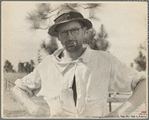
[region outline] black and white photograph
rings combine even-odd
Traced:
[[[1,117],[5,119],[81,119],[147,119],[148,117],[148,1],[110,1],[106,2],[102,1],[38,1],[2,1],[1,4]]]

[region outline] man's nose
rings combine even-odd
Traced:
[[[69,40],[73,40],[74,38],[71,32],[69,30],[68,32],[67,35],[68,33],[68,38]]]

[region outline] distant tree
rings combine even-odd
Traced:
[[[106,51],[109,46],[109,42],[106,40],[108,35],[104,28],[103,24],[102,24],[99,30],[100,31],[96,31],[98,32],[97,34],[94,28],[93,28],[89,30],[87,35],[84,40],[84,43],[87,43],[90,47],[91,49],[96,50],[101,50]]]
[[[39,64],[42,60],[42,58],[40,57],[42,57],[40,53],[40,51],[42,50],[38,49],[38,55],[37,60]]]
[[[51,55],[52,53],[53,55],[54,51],[58,49],[57,40],[55,37],[51,37],[50,42],[48,43],[45,42],[45,40],[43,40],[41,46],[40,45],[41,49],[44,49],[47,53]]]
[[[20,62],[18,64],[18,72],[25,72],[25,65],[24,64],[26,63]]]
[[[145,42],[141,44],[140,43],[138,58],[137,56],[134,60],[134,61],[135,62],[130,64],[132,68],[133,66],[136,70],[141,71],[146,71],[146,42]]]
[[[30,62],[26,62],[22,63],[24,62],[19,62],[18,65],[18,72],[24,72],[29,73],[33,71],[34,69],[34,64],[35,64],[33,60],[30,60]]]
[[[141,51],[140,50],[138,57],[134,59],[136,60],[134,60],[137,65],[136,68],[136,70],[141,71],[145,71],[146,69],[146,56],[143,55]]]
[[[35,64],[33,60],[30,60],[30,67],[31,73],[34,69],[34,66]]]
[[[31,69],[30,71],[30,66],[29,62],[26,62],[24,66],[25,70],[26,73],[30,73]]]
[[[14,71],[13,66],[9,60],[6,60],[4,66],[4,70],[7,72],[15,72],[15,69]]]

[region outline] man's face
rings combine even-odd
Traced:
[[[59,33],[58,37],[61,42],[63,46],[67,51],[71,53],[75,53],[76,51],[80,50],[81,46],[82,48],[83,40],[85,36],[86,27],[83,27],[80,23],[76,21],[71,21],[73,22],[66,23],[58,26],[57,29],[57,30]]]

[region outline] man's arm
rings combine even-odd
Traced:
[[[146,98],[146,80],[143,80],[139,82],[137,86],[136,86],[134,91],[132,95],[127,101],[114,111],[108,114],[107,116],[111,117],[124,116],[128,115],[132,112],[142,104],[145,102]]]
[[[139,72],[130,67],[126,66],[126,64],[122,62],[115,57],[112,57],[111,55],[111,62],[110,77],[114,79],[110,79],[110,88],[113,90],[117,92],[129,92],[133,90],[133,93],[131,97],[119,107],[114,111],[108,114],[110,116],[124,116],[128,115],[141,105],[145,100],[146,94],[146,73],[145,71]]]
[[[31,115],[36,115],[41,116],[46,114],[48,110],[45,109],[38,105],[31,99],[32,97],[35,93],[34,93],[35,91],[33,90],[37,90],[36,91],[41,88],[41,80],[40,75],[36,67],[34,70],[34,71],[29,74],[23,78],[21,79],[17,79],[15,82],[16,85],[15,86],[12,91],[12,93],[15,98],[20,104],[26,108]]]
[[[28,92],[24,90],[23,89],[18,87],[19,86],[15,86],[12,91],[13,96],[14,96],[17,101],[18,102],[23,106],[29,111],[29,113],[33,114],[33,113],[38,107],[31,99],[31,98]],[[32,93],[30,90],[29,92],[32,94]]]
[[[17,87],[19,86],[15,86],[12,91],[12,93],[16,100],[23,106],[28,110],[31,115],[41,117],[45,116],[49,116],[49,111],[46,109],[38,105],[31,99],[30,95],[31,94],[32,94],[32,90],[31,92],[28,88],[28,92],[26,90],[22,90],[24,89]],[[27,93],[30,92],[30,94],[29,93]]]

